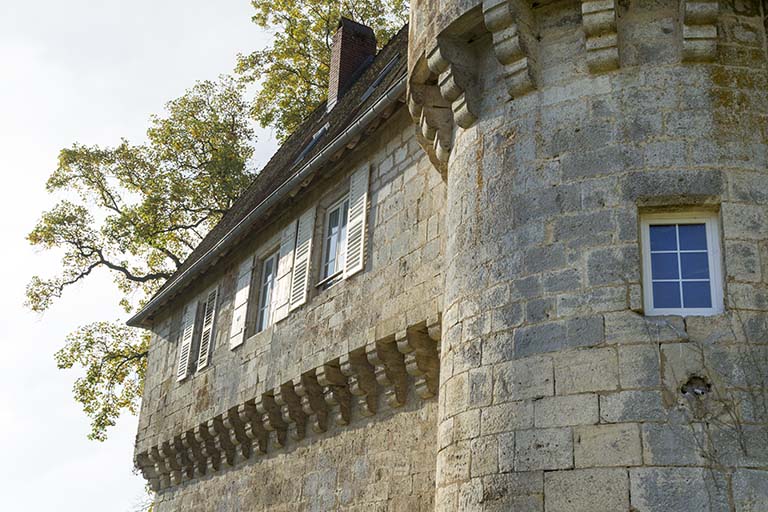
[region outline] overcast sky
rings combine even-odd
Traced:
[[[88,421],[70,391],[78,372],[57,370],[52,357],[66,334],[81,324],[104,319],[124,319],[116,306],[118,295],[108,278],[100,276],[72,289],[43,316],[23,309],[24,287],[32,274],[51,275],[58,267],[57,255],[34,251],[24,239],[42,211],[55,202],[44,190],[45,180],[55,167],[58,150],[74,143],[113,145],[122,137],[141,142],[151,113],[161,113],[165,102],[180,95],[196,81],[232,71],[236,54],[264,46],[269,41],[250,21],[252,9],[248,0],[40,0],[36,1],[0,0],[0,228],[3,249],[0,259],[0,437],[0,492],[3,510],[36,511],[131,511],[144,495],[144,480],[132,474],[133,443],[137,421],[133,416],[123,418],[104,443],[87,440]],[[269,133],[261,132],[255,162],[263,165],[275,147]]]

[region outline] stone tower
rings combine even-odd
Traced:
[[[765,5],[758,1],[626,0],[541,1],[503,0],[412,0],[408,62],[408,106],[422,147],[447,181],[446,241],[436,476],[436,510],[597,511],[768,510],[768,440],[765,433],[766,334],[768,237],[767,123]],[[708,316],[651,316],[645,297],[657,283],[644,263],[643,228],[654,216],[699,215],[714,218],[711,244],[719,246],[709,263],[723,272],[706,302],[719,314]],[[693,283],[684,301],[696,302]]]

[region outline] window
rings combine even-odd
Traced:
[[[275,295],[275,288],[277,277],[279,255],[279,251],[276,251],[263,261],[259,292],[259,303],[257,323],[257,332],[261,332],[273,323],[273,319]]]
[[[179,356],[177,368],[177,380],[182,382],[189,374],[203,369],[208,365],[215,332],[216,309],[218,294],[218,287],[214,287],[196,298],[186,305],[183,311],[179,343]]]
[[[674,314],[683,315],[708,315],[720,313],[723,308],[723,298],[717,214],[700,212],[675,214],[656,214],[644,216],[641,223],[641,232],[643,251],[643,275],[645,310],[647,314],[654,315]]]
[[[346,257],[347,239],[347,226],[349,207],[349,198],[345,197],[327,210],[325,224],[323,258],[322,280],[327,281],[340,274],[344,269]]]

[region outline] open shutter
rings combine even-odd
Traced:
[[[297,221],[295,220],[283,229],[281,236],[277,274],[277,280],[275,292],[275,307],[273,320],[276,323],[288,316],[289,309],[292,269],[296,237]]]
[[[346,257],[344,276],[346,278],[362,270],[365,263],[365,249],[369,172],[369,168],[367,164],[351,176],[350,182],[348,227]]]
[[[183,314],[180,332],[180,339],[179,356],[177,370],[177,381],[183,380],[188,376],[189,368],[191,346],[194,332],[196,309],[197,302],[193,301],[185,306]]]
[[[305,303],[307,299],[310,269],[311,250],[315,219],[315,207],[312,207],[301,215],[298,221],[298,228],[297,232],[296,243],[290,299],[290,310],[293,310]]]
[[[216,304],[218,288],[215,288],[208,293],[204,304],[203,313],[203,322],[200,341],[199,354],[197,367],[198,371],[204,368],[208,365],[209,356],[214,326]]]
[[[253,256],[250,256],[239,265],[233,309],[229,345],[232,350],[243,343],[245,335],[245,328],[247,309],[249,298],[253,267]]]

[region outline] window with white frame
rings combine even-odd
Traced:
[[[718,221],[717,214],[708,212],[687,212],[683,213],[651,214],[641,217],[641,234],[643,253],[643,277],[645,310],[648,315],[710,315],[723,312],[723,291]]]
[[[325,218],[322,276],[323,281],[329,280],[343,272],[345,266],[347,243],[347,225],[349,210],[349,197],[344,197],[327,210]]]
[[[257,332],[261,332],[273,323],[275,295],[279,257],[279,251],[276,251],[263,260],[259,292],[259,302],[257,324]]]

